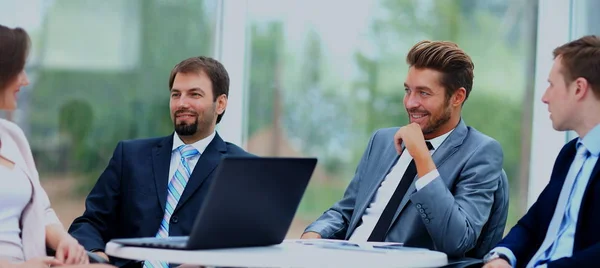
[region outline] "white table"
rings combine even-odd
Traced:
[[[320,267],[439,267],[447,264],[447,256],[443,253],[424,249],[406,248],[402,250],[376,250],[368,249],[346,250],[325,248],[301,244],[295,240],[286,240],[281,244],[272,246],[208,250],[171,250],[123,246],[112,242],[107,243],[106,253],[110,256],[136,260],[156,260],[174,263],[182,263],[209,266],[248,267],[303,267],[307,268]]]

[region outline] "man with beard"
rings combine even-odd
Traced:
[[[83,215],[74,220],[68,232],[86,248],[108,259],[103,252],[108,241],[115,238],[184,236],[190,234],[196,216],[207,194],[216,167],[224,156],[252,156],[236,145],[223,141],[215,129],[226,109],[229,89],[229,78],[227,72],[221,63],[208,57],[192,57],[177,64],[171,72],[169,81],[170,95],[170,114],[174,125],[175,133],[165,137],[123,141],[119,142],[107,167],[88,196],[86,202],[86,209]],[[117,266],[146,267],[168,267],[166,263],[156,262],[136,262],[113,258],[109,260]]]
[[[404,85],[405,90],[404,103],[410,123],[404,127],[380,129],[373,134],[351,181],[343,197],[305,230],[301,238],[317,238],[344,239],[357,242],[372,241],[401,242],[406,246],[427,248],[444,252],[450,257],[481,257],[501,239],[506,221],[508,206],[508,188],[506,176],[502,169],[503,153],[500,144],[493,139],[466,125],[461,116],[462,107],[472,88],[474,66],[469,56],[454,43],[422,41],[412,47],[406,59],[410,67]]]

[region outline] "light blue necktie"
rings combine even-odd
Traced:
[[[527,265],[527,267],[535,267],[541,261],[548,260],[551,256],[546,256],[547,252],[558,237],[560,227],[567,208],[568,202],[572,193],[576,178],[577,178],[589,154],[588,151],[583,144],[579,141],[577,153],[572,163],[562,188],[556,207],[543,243]]]
[[[181,154],[180,162],[173,176],[169,182],[167,199],[164,216],[156,236],[160,238],[165,238],[169,236],[169,223],[173,212],[186,186],[192,171],[188,164],[189,159],[200,154],[195,148],[190,145],[182,145],[177,148]],[[153,261],[144,261],[144,268],[168,268],[169,266],[167,262]]]

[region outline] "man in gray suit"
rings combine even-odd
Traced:
[[[407,62],[410,66],[404,85],[405,89],[404,104],[411,124],[398,128],[380,129],[373,134],[351,181],[343,197],[305,230],[302,238],[346,239],[352,241],[377,241],[402,242],[407,246],[429,248],[444,252],[450,257],[479,256],[483,254],[466,254],[477,246],[490,247],[500,240],[504,229],[508,207],[508,195],[506,175],[502,169],[503,153],[500,144],[493,139],[466,125],[461,118],[462,107],[472,88],[474,66],[469,56],[454,43],[423,41],[413,46],[407,56]],[[482,234],[482,229],[489,229],[486,234]],[[495,220],[487,220],[493,216]]]

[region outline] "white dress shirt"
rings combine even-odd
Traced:
[[[174,175],[178,167],[179,163],[181,163],[181,153],[176,149],[180,146],[185,144],[176,133],[173,136],[173,145],[169,172],[169,176],[167,182],[168,183]],[[210,143],[215,137],[215,133],[213,130],[213,133],[207,137],[192,144],[189,144],[198,150],[199,154],[192,157],[188,159],[188,163],[190,170],[192,173],[201,155],[205,150]]]
[[[374,196],[372,201],[362,216],[362,223],[358,226],[349,239],[351,241],[367,241],[385,208],[389,202],[392,196],[399,184],[405,172],[413,158],[406,149],[400,156],[398,160],[381,184]],[[439,172],[435,169],[419,179],[414,183],[417,190],[421,189],[439,176]],[[431,143],[434,149],[429,152],[433,154],[437,149],[454,130],[453,128],[452,130],[442,135],[428,141]]]

